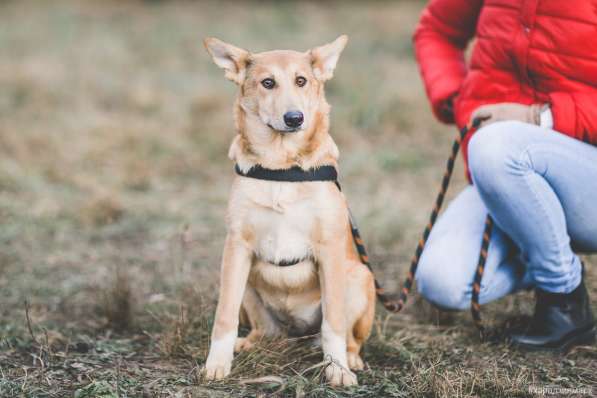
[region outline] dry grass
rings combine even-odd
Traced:
[[[340,147],[343,185],[370,249],[373,262],[389,290],[396,289],[426,218],[454,129],[437,124],[430,115],[412,56],[410,39],[422,2],[384,2],[232,3],[168,1],[51,2],[2,1],[0,9],[0,397],[193,396],[288,396],[292,397],[385,396],[530,396],[529,385],[596,386],[597,348],[584,346],[563,357],[518,354],[501,345],[480,344],[467,314],[440,314],[417,299],[399,316],[389,316],[379,309],[375,331],[363,354],[368,368],[359,374],[361,385],[351,390],[333,390],[321,382],[320,351],[308,341],[264,341],[255,352],[239,355],[229,381],[206,384],[196,379],[196,371],[205,360],[217,289],[217,273],[224,234],[224,209],[232,173],[226,154],[232,135],[231,107],[235,89],[210,62],[200,43],[203,36],[214,35],[251,49],[289,48],[306,49],[347,32],[352,38],[327,93],[333,108],[332,132]],[[530,312],[529,294],[521,294],[487,306],[486,319],[500,323],[510,316]],[[592,271],[589,263],[589,288],[596,295],[597,279]],[[460,168],[452,192],[464,185]]]

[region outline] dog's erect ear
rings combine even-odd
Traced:
[[[224,42],[215,38],[209,37],[204,40],[204,44],[216,65],[223,69],[224,69],[226,78],[238,84],[242,84],[245,78],[245,73],[250,57],[250,53],[247,51]]]
[[[310,50],[310,54],[314,72],[317,78],[322,81],[327,81],[333,77],[333,73],[340,55],[346,45],[348,38],[346,35],[342,35],[332,42],[322,46]]]

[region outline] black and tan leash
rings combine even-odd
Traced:
[[[440,189],[436,199],[434,207],[430,215],[429,221],[423,232],[411,261],[409,270],[402,287],[398,295],[387,293],[375,277],[375,283],[376,293],[379,300],[388,311],[396,313],[401,311],[405,305],[412,286],[422,253],[431,231],[434,226],[443,203],[452,176],[455,163],[462,141],[469,132],[479,127],[481,120],[477,120],[462,128],[453,143],[450,155],[447,162]],[[472,287],[471,312],[474,322],[479,330],[482,339],[485,335],[485,331],[481,320],[479,298],[481,283],[485,267],[493,224],[492,218],[489,214],[486,219],[477,266]],[[356,225],[351,216],[351,228],[355,245],[361,262],[373,272],[365,246]]]

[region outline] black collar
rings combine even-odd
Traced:
[[[251,168],[247,172],[243,172],[238,165],[235,165],[235,169],[236,173],[242,176],[252,178],[263,180],[283,182],[297,182],[320,181],[337,181],[338,174],[336,169],[334,166],[328,165],[321,166],[305,170],[297,166],[287,169],[269,169],[265,168],[260,165],[256,165]]]

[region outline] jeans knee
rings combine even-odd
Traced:
[[[418,291],[426,300],[439,307],[446,310],[464,310],[470,306],[470,281],[465,281],[462,275],[458,273],[459,267],[450,264],[449,268],[444,257],[436,257],[437,262],[428,256],[426,258],[422,258],[416,274],[417,287]]]
[[[504,121],[494,123],[482,128],[472,136],[468,148],[468,154],[469,168],[474,182],[478,186],[490,185],[500,181],[500,176],[507,174],[513,164],[518,162],[521,152],[525,150],[517,147],[520,140],[517,140],[517,131],[521,131],[524,123],[516,121]]]

